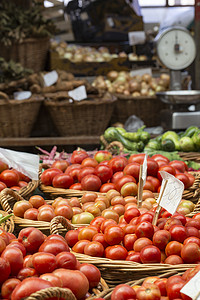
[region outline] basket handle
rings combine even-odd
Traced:
[[[24,299],[29,300],[42,300],[51,298],[56,297],[59,299],[62,298],[68,300],[77,300],[76,298],[70,289],[66,288],[55,287],[51,287],[49,288],[43,289],[36,292],[30,295],[30,296]]]
[[[0,202],[2,206],[2,207],[6,212],[11,213],[12,213],[12,209],[9,203],[9,200],[13,198],[14,198],[15,201],[18,201],[25,200],[21,195],[13,190],[8,188],[6,188],[2,190],[0,194]]]
[[[61,216],[57,216],[53,218],[50,223],[50,233],[53,234],[59,234],[59,227],[58,225],[60,224],[69,231],[69,230],[74,229],[74,227],[65,217]]]

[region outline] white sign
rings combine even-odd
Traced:
[[[53,71],[52,71],[44,75],[43,74],[43,78],[45,86],[49,87],[50,86],[56,83],[58,79],[58,74],[55,70]]]
[[[142,172],[143,186],[144,186],[146,182],[147,170],[147,154],[145,154],[143,163]]]
[[[130,75],[131,77],[138,76],[138,75],[141,76],[145,74],[148,74],[152,76],[152,69],[150,68],[141,68],[143,69],[139,69],[130,71]]]
[[[77,101],[79,101],[83,100],[87,98],[87,95],[85,85],[84,87],[83,85],[75,89],[68,92],[68,95],[73,99]]]
[[[184,185],[182,182],[172,175],[164,171],[160,171],[160,173],[163,179],[162,182],[160,193],[158,198],[157,201],[160,205],[162,207],[167,210],[167,211],[173,215],[175,213],[178,206],[182,198],[182,196],[184,189]],[[165,183],[167,179],[167,183],[165,189],[164,188],[165,184]],[[160,199],[160,195],[162,195],[161,201]],[[164,192],[163,193],[163,188],[164,190]]]
[[[192,298],[193,299],[200,300],[200,272],[197,273],[197,274],[188,281],[180,291],[182,293]]]
[[[144,44],[145,40],[146,40],[146,36],[144,31],[131,31],[133,32],[129,32],[128,35],[129,41],[129,45],[134,46],[132,45],[140,44]]]
[[[17,92],[13,92],[15,93],[13,95],[15,100],[24,100],[29,99],[32,95],[33,94],[29,91],[21,91]]]
[[[30,178],[34,180],[38,180],[39,164],[39,157],[38,155],[22,152],[21,152],[0,148],[0,160],[4,161],[11,169],[11,167],[17,170]]]

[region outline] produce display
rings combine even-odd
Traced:
[[[97,267],[88,263],[81,264],[76,258],[73,253],[70,253],[70,249],[65,238],[58,235],[53,235],[45,236],[39,229],[31,227],[33,228],[26,228],[20,231],[18,237],[11,233],[8,233],[1,229],[0,232],[0,273],[1,295],[1,299],[21,300],[39,290],[51,287],[61,287],[70,289],[78,300],[85,299],[91,296],[92,290],[94,288],[98,288],[101,278],[101,274]]]
[[[198,273],[200,269],[198,265],[194,268],[190,268],[182,274],[178,274],[170,276],[165,277],[151,276],[147,277],[132,284],[122,284],[115,287],[111,292],[111,300],[126,299],[126,297],[133,299],[143,300],[150,299],[154,300],[167,299],[171,300],[176,299],[192,299],[180,291],[186,284],[189,281]],[[99,300],[102,299],[102,300],[105,298],[98,298]]]
[[[108,73],[106,77],[102,76],[97,76],[94,80],[92,84],[95,87],[99,89],[106,90],[112,93],[122,94],[128,96],[134,97],[147,96],[155,96],[157,92],[164,91],[168,90],[170,81],[170,77],[167,73],[163,73],[158,77],[154,77],[149,74],[145,74],[141,76],[140,75],[132,76],[131,72],[121,71],[115,71],[113,70]]]
[[[118,54],[114,53],[110,53],[109,49],[106,47],[100,47],[97,49],[93,47],[89,46],[87,47],[74,44],[69,44],[65,42],[61,42],[53,41],[51,43],[51,49],[57,53],[62,58],[67,59],[75,63],[84,62],[102,62],[109,61],[115,58],[127,58],[131,61],[143,61],[147,60],[147,56],[145,55],[138,55],[134,53],[129,53],[128,55],[123,51]]]

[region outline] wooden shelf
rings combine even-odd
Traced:
[[[62,145],[96,145],[100,144],[100,140],[99,136],[74,136],[72,137],[39,137],[19,138],[0,138],[0,147],[4,147],[33,146],[41,146]]]

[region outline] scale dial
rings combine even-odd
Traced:
[[[196,54],[196,48],[195,43],[193,38],[190,34],[185,28],[179,27],[172,27],[158,34],[155,40],[157,44],[157,53],[160,60],[165,66],[172,70],[181,70],[187,67],[192,63],[195,58]]]

